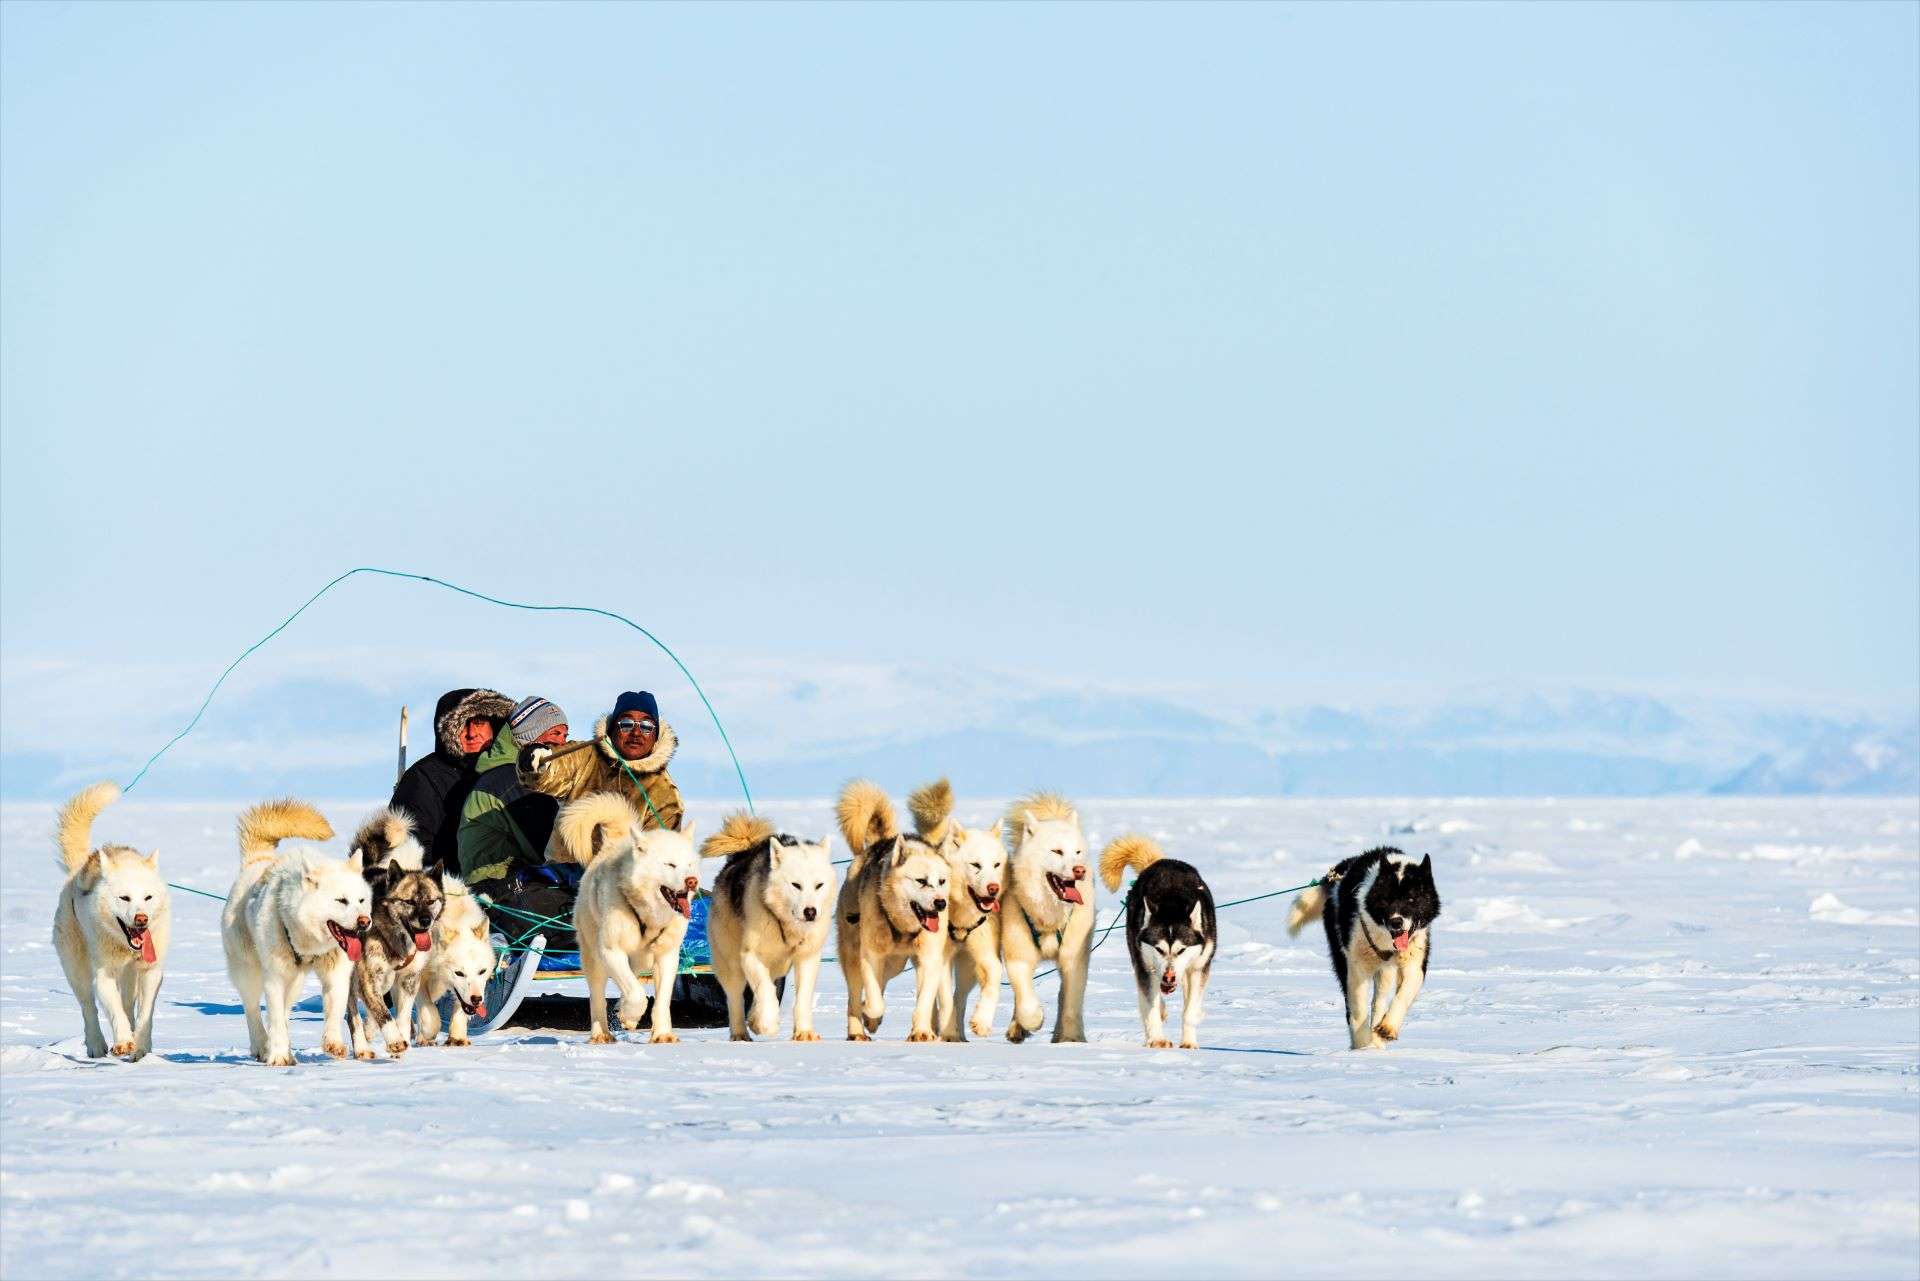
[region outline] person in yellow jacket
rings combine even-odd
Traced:
[[[610,713],[597,720],[594,739],[551,746],[533,745],[523,750],[518,760],[520,781],[527,788],[565,801],[608,790],[626,797],[640,815],[644,828],[678,829],[683,815],[682,799],[666,768],[678,745],[674,731],[660,718],[655,697],[647,691],[622,692]]]

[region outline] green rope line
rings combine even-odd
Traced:
[[[168,882],[168,887],[222,902],[226,902],[226,897],[181,884]]]
[[[753,811],[753,800],[738,757],[714,707],[697,680],[677,655],[648,629],[615,612],[588,606],[531,604],[506,600],[426,575],[375,567],[355,567],[331,580],[265,636],[246,648],[220,675],[186,727],[151,756],[121,791],[130,792],[162,756],[194,730],[227,678],[242,662],[288,627],[322,597],[348,578],[364,574],[417,581],[430,584],[494,605],[532,612],[561,612],[590,614],[612,619],[642,634],[672,661],[693,688],[710,715],[734,765],[749,811]]]
[[[621,757],[619,761],[622,770],[633,784],[645,803],[655,822],[657,828],[664,830],[666,826],[644,785],[640,781],[625,759]],[[751,800],[749,796],[749,807],[751,810]]]

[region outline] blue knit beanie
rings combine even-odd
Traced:
[[[622,714],[637,711],[642,713],[658,725],[660,720],[656,699],[652,693],[645,691],[629,691],[621,694],[615,701],[609,720],[618,719]]]

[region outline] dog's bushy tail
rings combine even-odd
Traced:
[[[488,918],[473,892],[463,879],[453,874],[444,874],[442,882],[445,905],[435,927],[435,939],[442,944],[451,943],[462,931],[473,930],[480,938],[485,938],[489,929]]]
[[[274,857],[282,840],[292,837],[310,840],[329,840],[335,833],[326,818],[309,804],[289,798],[257,804],[240,815],[238,822],[238,842],[243,863]]]
[[[1163,857],[1163,852],[1159,845],[1149,837],[1134,832],[1120,836],[1109,843],[1100,857],[1099,869],[1102,879],[1110,891],[1118,891],[1125,870],[1130,869],[1137,875]]]
[[[622,795],[611,792],[597,792],[567,803],[559,812],[546,851],[546,861],[554,863],[574,863],[588,867],[611,841],[641,825],[641,820],[630,802]]]
[[[725,817],[719,828],[702,843],[699,853],[701,858],[731,857],[757,848],[776,836],[776,826],[769,821],[745,811],[738,811]]]
[[[949,779],[941,778],[916,790],[909,795],[907,804],[913,819],[916,833],[923,841],[936,846],[942,843],[949,833],[954,805],[953,791]]]
[[[847,784],[838,798],[836,816],[842,834],[853,856],[855,867],[859,864],[868,849],[877,842],[898,836],[900,831],[896,814],[884,789],[870,780],[858,779]]]
[[[1327,887],[1323,884],[1313,886],[1296,897],[1290,908],[1287,924],[1288,935],[1296,937],[1305,925],[1322,917],[1327,901]]]
[[[60,811],[57,824],[57,841],[63,864],[69,873],[77,871],[85,864],[92,851],[91,827],[99,814],[119,797],[120,789],[111,781],[94,784],[69,799]]]
[[[1006,832],[1016,849],[1022,839],[1025,827],[1029,822],[1062,821],[1078,826],[1079,817],[1076,809],[1060,794],[1042,791],[1034,793],[1013,803],[1006,816]]]
[[[409,871],[421,871],[425,855],[415,838],[413,817],[401,807],[389,806],[376,811],[361,824],[351,841],[350,852],[361,852],[363,867],[376,867],[390,859]]]

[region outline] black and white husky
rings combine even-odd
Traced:
[[[1173,1043],[1165,1036],[1166,998],[1184,982],[1180,1048],[1195,1049],[1204,996],[1217,943],[1216,909],[1208,886],[1192,864],[1164,857],[1158,845],[1146,836],[1125,835],[1108,844],[1100,859],[1100,874],[1110,890],[1118,890],[1124,870],[1132,868],[1137,875],[1126,901],[1126,934],[1148,1048],[1171,1048]]]
[[[1317,917],[1324,922],[1333,969],[1343,990],[1352,1049],[1377,1048],[1394,1039],[1423,984],[1430,956],[1430,925],[1442,910],[1429,855],[1416,863],[1396,848],[1380,847],[1341,862],[1328,871],[1324,882],[1294,899],[1287,927],[1292,936]]]

